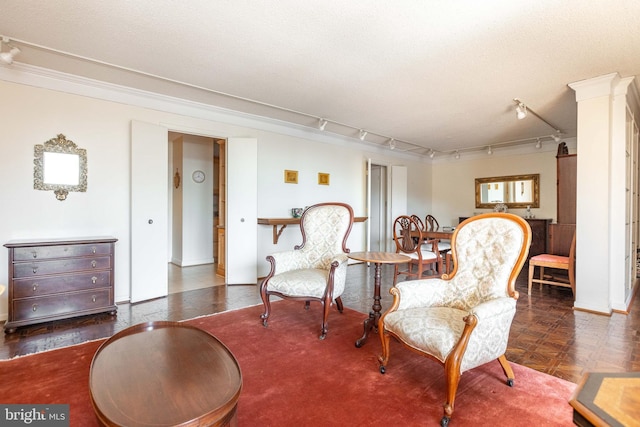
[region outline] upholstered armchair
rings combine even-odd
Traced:
[[[515,281],[527,258],[531,239],[531,230],[527,222],[515,215],[503,213],[489,213],[468,218],[455,231],[452,238],[453,271],[438,278],[402,282],[391,288],[390,292],[394,298],[392,305],[379,321],[379,332],[382,344],[382,354],[379,358],[381,373],[385,373],[390,360],[390,338],[394,337],[406,347],[443,365],[446,378],[446,397],[441,425],[447,426],[454,412],[454,402],[461,374],[468,370],[497,359],[506,375],[508,385],[513,386],[514,374],[505,356],[511,323],[515,314],[518,292],[514,289]]]
[[[270,296],[274,295],[282,298],[305,301],[305,308],[309,307],[310,301],[319,301],[323,306],[323,314],[320,339],[325,339],[328,328],[328,317],[330,307],[334,300],[339,311],[343,311],[341,296],[345,287],[348,261],[346,243],[354,221],[353,209],[348,205],[341,203],[322,203],[307,208],[302,214],[300,224],[302,235],[302,245],[295,246],[294,250],[276,253],[266,256],[271,265],[270,272],[260,285],[260,292],[264,307],[264,313],[260,316],[266,328],[271,311]]]

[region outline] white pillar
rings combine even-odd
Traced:
[[[615,209],[623,210],[625,206],[613,206],[618,204],[617,198],[612,196],[611,186],[612,164],[611,158],[612,120],[612,97],[619,78],[617,73],[568,84],[576,92],[577,110],[577,144],[578,162],[577,166],[576,247],[576,299],[573,308],[609,314],[611,310],[610,291],[611,248],[612,244],[624,243],[624,236],[609,235],[617,229],[612,226],[611,212]]]

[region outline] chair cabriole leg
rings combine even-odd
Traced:
[[[515,377],[514,373],[505,355],[503,355],[498,358],[499,362],[507,378],[506,384],[513,388]]]

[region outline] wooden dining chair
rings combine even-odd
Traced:
[[[533,283],[539,283],[541,289],[543,284],[555,285],[556,286],[571,288],[575,300],[575,255],[576,235],[574,232],[568,256],[564,256],[552,254],[540,254],[533,257],[529,260],[528,287],[528,295],[531,295],[531,288]],[[567,278],[550,275],[545,276],[545,268],[567,271]],[[534,273],[535,267],[539,267],[539,278],[534,278]]]
[[[441,276],[437,273],[442,271],[442,259],[438,250],[437,239],[425,239],[422,234],[422,230],[416,221],[409,216],[403,215],[394,220],[393,236],[396,247],[396,253],[405,254],[411,258],[410,262],[402,265],[396,264],[394,274],[394,286],[397,282],[398,276],[403,275],[417,279]],[[423,244],[427,244],[429,248],[433,245],[434,250],[426,250]],[[430,272],[431,276],[424,275]],[[407,269],[402,269],[405,265]]]
[[[450,240],[438,239],[438,247],[441,257],[445,259],[446,269],[445,273],[449,273],[451,270],[451,258],[450,254],[451,248],[451,244]],[[437,220],[433,215],[430,214],[425,217],[426,231],[439,231],[440,226]]]

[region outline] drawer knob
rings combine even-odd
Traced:
[[[32,311],[35,312],[36,312],[38,308],[38,304],[33,304],[32,307]]]
[[[92,253],[95,254],[96,254],[96,248],[95,246],[91,248]]]
[[[92,268],[95,268],[97,264],[98,263],[94,260],[92,260],[91,263]]]
[[[94,302],[96,302],[96,297],[94,294],[92,297],[92,302],[96,303]]]
[[[33,286],[33,292],[37,292],[39,285],[38,283],[34,283]]]
[[[32,269],[33,273],[36,274],[38,270],[38,267],[37,266],[33,266]]]
[[[32,251],[32,254],[33,258],[37,258],[37,251],[33,250],[35,251]]]
[[[91,279],[92,284],[96,284],[97,280],[97,277],[95,276],[94,275]]]

